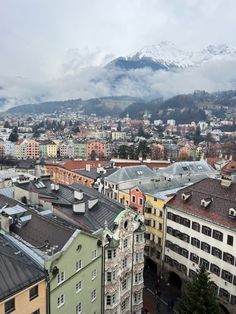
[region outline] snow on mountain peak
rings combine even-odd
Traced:
[[[206,48],[202,50],[197,52],[185,51],[178,48],[172,43],[167,41],[163,41],[158,44],[144,47],[139,51],[127,57],[126,60],[147,58],[151,60],[162,64],[168,68],[170,67],[185,68],[191,66],[196,66],[209,61],[219,60],[231,58],[236,58],[236,49],[232,47],[227,46],[226,44],[212,45],[207,46]]]

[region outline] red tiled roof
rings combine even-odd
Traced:
[[[225,173],[231,174],[229,173],[234,172],[236,171],[236,161],[230,160],[232,161],[230,161],[222,168],[222,172]]]
[[[86,168],[86,165],[90,164],[91,169],[97,168],[99,165],[102,166],[103,166],[109,162],[107,160],[91,161],[93,160],[85,161],[78,161],[68,160],[70,161],[65,161],[60,163],[59,165],[68,170],[72,170],[79,169],[81,170]]]
[[[207,163],[213,167],[214,167],[214,165],[219,161],[224,159],[220,157],[208,157],[207,159]]]
[[[220,180],[213,179],[207,178],[184,189],[176,193],[175,197],[170,200],[167,204],[167,206],[173,207],[187,212],[210,220],[234,229],[236,229],[236,219],[229,217],[229,209],[232,208],[236,209],[236,183],[232,182],[229,187],[222,186]],[[201,199],[212,198],[212,202],[206,207],[201,206]],[[183,192],[191,192],[191,197],[186,201],[182,200],[181,196]]]

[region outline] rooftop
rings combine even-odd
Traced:
[[[119,183],[127,181],[150,178],[157,178],[157,174],[148,167],[145,165],[141,165],[139,166],[134,166],[124,167],[119,169],[114,173],[107,177],[107,181],[109,181],[115,183]]]
[[[226,186],[222,185],[220,180],[208,178],[201,181],[181,190],[176,194],[174,198],[170,200],[167,204],[168,206],[185,211],[191,214],[196,215],[204,219],[210,220],[217,223],[236,230],[236,219],[229,216],[229,209],[232,208],[236,209],[236,183],[232,182],[230,186]],[[201,205],[201,200],[210,198],[212,200],[206,208]],[[191,195],[186,202],[181,197],[182,193],[187,193]]]
[[[33,284],[43,279],[45,276],[44,272],[37,267],[30,259],[15,247],[11,243],[5,239],[3,235],[0,235],[0,300],[3,300]]]

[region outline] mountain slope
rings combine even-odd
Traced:
[[[206,62],[232,59],[236,59],[236,49],[232,47],[225,45],[211,45],[200,51],[195,52],[187,51],[182,50],[178,48],[173,44],[165,41],[158,44],[145,47],[139,51],[135,53],[125,57],[120,57],[110,62],[106,67],[109,68],[115,67],[123,70],[127,70],[138,69],[148,67],[154,70],[165,70],[182,69],[195,66],[198,66]]]

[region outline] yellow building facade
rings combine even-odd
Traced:
[[[121,202],[121,204],[129,206],[130,204],[130,195],[129,191],[122,191],[122,190],[118,192],[118,199],[120,204]]]
[[[27,288],[16,293],[11,296],[0,303],[0,314],[8,313],[19,314],[27,313],[38,314],[38,313],[42,314],[46,314],[46,281],[42,280],[41,282],[35,283]]]
[[[161,262],[161,257],[163,241],[164,216],[164,210],[163,208],[165,204],[165,200],[155,196],[147,194],[145,194],[145,209],[144,213],[146,229],[146,244],[145,253],[146,257],[148,257],[156,263]]]

